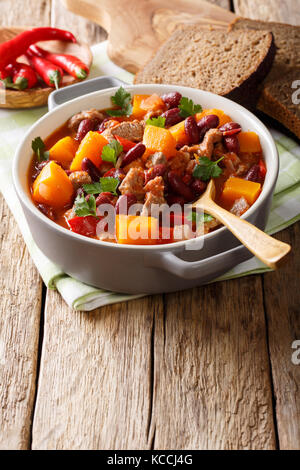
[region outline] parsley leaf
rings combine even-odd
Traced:
[[[120,108],[121,109],[117,109],[107,110],[106,113],[111,116],[125,116],[123,115],[129,116],[132,112],[131,97],[130,93],[129,93],[121,86],[117,91],[114,96],[111,97],[111,99],[112,103]]]
[[[212,161],[206,157],[200,157],[198,161],[198,163],[194,169],[193,173],[193,177],[201,179],[203,181],[207,181],[212,178],[216,178],[220,176],[222,172],[222,170],[218,165],[218,164],[222,159],[223,161],[224,156],[219,159],[220,160],[214,161]]]
[[[39,162],[44,161],[49,159],[49,151],[45,151],[46,147],[44,142],[40,137],[36,137],[32,142],[31,146],[33,151],[34,151],[37,156]]]
[[[157,116],[159,117],[155,117],[148,119],[147,119],[146,123],[147,125],[151,125],[156,127],[165,128],[165,124],[166,118],[162,116]]]
[[[75,211],[76,215],[80,217],[91,216],[96,216],[96,200],[95,198],[92,194],[87,201],[83,194],[82,195],[78,195],[75,200]]]
[[[123,150],[123,146],[116,140],[112,140],[110,143],[104,146],[102,152],[101,156],[102,160],[106,161],[111,162],[115,165],[117,160],[117,158]]]
[[[195,222],[196,224],[197,225],[212,221],[213,219],[214,218],[210,215],[206,213],[201,213],[195,212],[193,211],[187,215],[187,219],[192,222]]]
[[[103,192],[110,192],[114,195],[118,195],[116,191],[120,181],[118,178],[108,177],[102,177],[99,182],[96,182],[92,184],[87,184],[83,185],[83,190],[89,194],[99,194]]]
[[[192,100],[186,97],[182,97],[179,104],[180,114],[183,118],[187,118],[188,116],[192,116],[202,111],[202,106],[200,105],[195,105]]]

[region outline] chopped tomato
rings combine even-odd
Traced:
[[[100,220],[96,217],[92,216],[87,216],[81,217],[77,216],[73,218],[68,220],[68,224],[73,232],[83,235],[88,236],[95,236],[96,234],[96,227],[99,221]]]
[[[115,135],[115,139],[119,141],[119,142],[123,147],[123,151],[126,152],[127,152],[137,144],[133,142],[117,135]]]
[[[264,161],[261,159],[259,162],[260,174],[263,180],[265,178],[267,170],[266,171],[266,167]]]

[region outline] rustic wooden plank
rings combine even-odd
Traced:
[[[274,273],[264,275],[264,293],[268,328],[269,344],[275,400],[279,443],[281,449],[300,449],[300,400],[298,391],[300,380],[300,370],[299,365],[293,364],[291,359],[293,351],[292,344],[294,340],[300,339],[300,326],[299,322],[300,300],[299,282],[300,266],[300,246],[299,241],[300,225],[299,223],[280,233],[279,238],[291,244],[292,248],[291,260],[287,266]],[[263,2],[256,0],[234,0],[235,9],[238,14],[252,18],[277,21],[300,25],[300,0],[274,0],[270,2]]]
[[[261,283],[259,276],[235,280],[195,289],[181,293],[167,295],[165,305],[165,318],[160,317],[155,328],[154,387],[154,406],[151,432],[154,437],[154,449],[272,449],[276,447],[272,410],[272,400],[265,332],[265,325]]]
[[[299,289],[300,269],[300,222],[280,234],[280,239],[291,244],[292,248],[292,253],[288,264],[276,272],[265,274],[264,279],[264,290],[266,310],[268,325],[269,344],[273,378],[279,442],[281,450],[292,449],[299,450],[300,446],[300,398],[299,394],[300,374],[300,364],[292,360],[292,354],[296,352],[292,347],[294,340],[300,340],[300,293]]]
[[[274,0],[270,1],[252,0],[233,0],[235,13],[241,16],[247,17],[252,19],[256,19],[268,21],[276,21],[288,23],[296,25],[300,25],[300,5],[299,0]]]
[[[68,308],[57,293],[48,293],[45,318],[45,331],[38,391],[33,428],[33,449],[145,449],[149,448],[148,437],[148,429],[151,412],[151,391],[152,333],[154,315],[162,315],[162,304],[159,296],[106,307],[91,313],[77,313]]]
[[[0,247],[1,259],[0,282],[1,302],[0,325],[0,429],[0,449],[30,449],[30,441],[31,421],[34,401],[37,363],[39,330],[42,290],[41,280],[38,273],[31,260],[19,230],[2,196],[0,194]]]
[[[32,417],[34,403],[38,349],[39,329],[42,293],[42,282],[36,269],[31,259],[15,222],[4,200],[1,195],[0,199],[1,255],[0,290],[2,296],[0,322],[0,345],[1,349],[0,386],[0,427],[1,431],[0,444],[0,449],[30,449]],[[12,8],[12,2],[8,0],[2,0],[0,5],[1,9],[0,25],[7,26],[16,25],[45,25],[49,23],[50,17],[50,2],[38,0],[33,3],[31,0],[14,0]]]
[[[1,0],[0,5],[1,10],[0,23],[1,26],[37,26],[44,26],[49,25],[50,21],[51,0],[35,0],[34,2],[31,0],[14,0],[13,2],[10,0]]]
[[[107,34],[103,28],[98,25],[79,16],[67,10],[63,4],[60,0],[51,0],[51,25],[60,28],[67,29],[73,32],[77,39],[81,41],[90,45],[98,43],[106,39],[107,38]]]

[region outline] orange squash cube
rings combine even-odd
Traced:
[[[227,206],[234,203],[238,198],[244,197],[250,206],[255,202],[259,195],[261,191],[261,184],[256,182],[248,181],[240,178],[232,177],[225,182],[223,191],[221,195],[221,201]]]
[[[159,239],[159,223],[157,219],[153,217],[142,216],[120,215],[116,215],[116,236],[118,243],[123,244],[146,245],[152,245],[157,243]]]
[[[188,138],[185,132],[185,128],[184,121],[182,121],[170,127],[169,130],[174,138],[176,142],[176,144],[185,145],[189,144],[188,143]]]
[[[254,132],[240,132],[237,136],[239,141],[240,147],[240,151],[242,152],[251,153],[255,153],[262,152],[262,150],[259,136]]]
[[[33,198],[35,202],[46,204],[55,208],[62,208],[71,202],[74,192],[73,186],[65,171],[59,165],[53,161],[50,161],[42,170],[36,179],[33,184]]]
[[[75,156],[76,152],[78,148],[78,142],[70,136],[67,136],[57,141],[49,150],[50,159],[58,161],[63,164],[70,163]]]
[[[177,151],[176,150],[176,141],[170,131],[167,129],[162,128],[150,125],[146,125],[144,133],[143,142],[147,149],[146,156],[149,155],[149,152],[163,152],[166,157],[168,158],[176,155]]]
[[[150,95],[134,95],[133,98],[133,102],[132,117],[136,119],[142,119],[146,113],[146,110],[141,108],[141,105],[143,101],[150,97]]]
[[[156,94],[152,94],[141,102],[141,109],[145,110],[147,113],[147,111],[151,111],[164,110],[166,106],[164,102],[161,97]]]
[[[217,109],[206,109],[201,112],[202,113],[197,113],[195,117],[197,122],[198,122],[204,117],[208,115],[216,115],[218,116],[220,121],[218,127],[220,127],[229,122],[232,122],[232,118],[224,113],[224,111]]]
[[[108,142],[102,135],[97,132],[89,131],[85,136],[81,142],[73,160],[70,167],[70,170],[75,171],[81,171],[81,165],[82,161],[85,157],[89,159],[99,168],[102,162],[101,155],[104,146],[108,144]]]

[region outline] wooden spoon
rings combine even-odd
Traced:
[[[250,251],[265,264],[275,270],[280,260],[290,252],[291,246],[271,237],[256,227],[245,220],[238,217],[218,205],[214,201],[216,191],[214,181],[211,180],[204,194],[191,206],[194,208],[199,208],[216,218],[230,230],[247,248]]]

